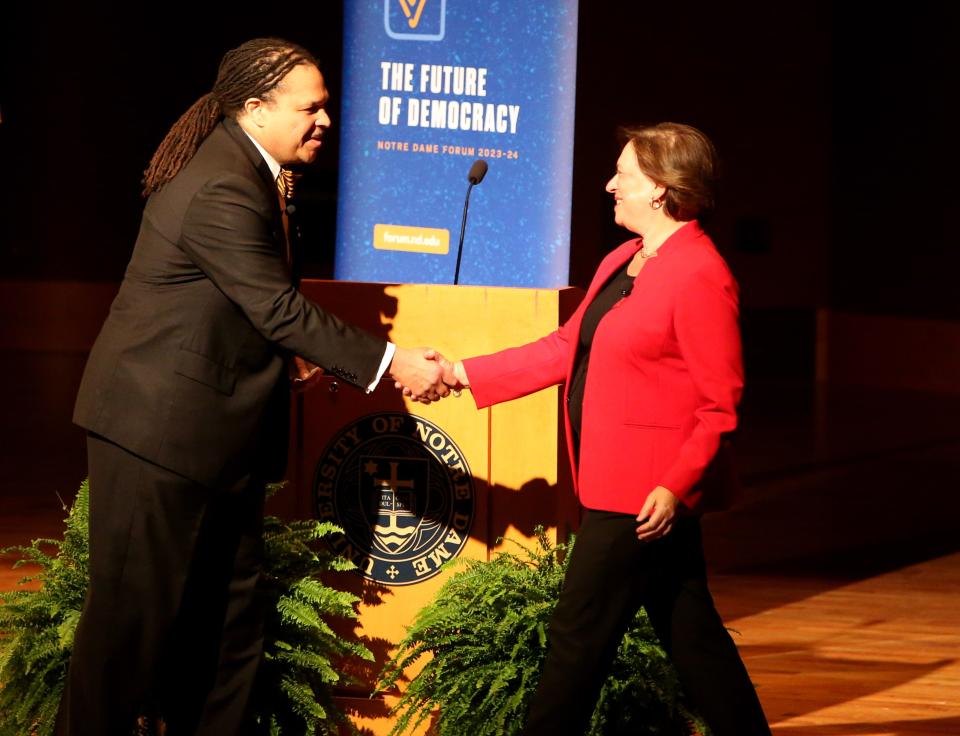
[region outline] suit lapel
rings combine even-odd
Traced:
[[[257,173],[257,181],[268,201],[272,204],[276,228],[274,234],[279,252],[291,273],[291,279],[297,284],[297,276],[294,272],[293,264],[292,245],[289,238],[287,224],[284,220],[286,215],[281,209],[281,200],[276,183],[272,176],[269,166],[255,145],[235,120],[226,117],[222,122],[222,126],[231,139],[255,168]]]
[[[276,184],[271,175],[269,167],[257,148],[235,120],[226,117],[222,122],[223,127],[258,172],[258,181],[262,184],[265,191],[271,199],[276,199]]]
[[[623,244],[602,263],[589,287],[584,299],[589,306],[597,294],[606,284],[612,275],[618,271],[627,261],[634,256],[639,249],[640,239],[635,239]]]

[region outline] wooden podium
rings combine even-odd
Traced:
[[[544,525],[553,539],[562,538],[579,523],[579,508],[572,492],[560,408],[560,393],[556,387],[478,412],[468,391],[427,406],[408,401],[385,379],[371,395],[328,376],[319,386],[295,399],[289,478],[293,488],[271,500],[268,511],[283,517],[330,519],[348,531],[333,547],[356,562],[363,572],[341,574],[328,582],[361,596],[359,624],[352,630],[377,656],[374,665],[351,672],[362,684],[356,692],[344,692],[338,702],[365,733],[386,734],[393,723],[387,714],[396,696],[369,699],[376,677],[420,608],[432,599],[451,571],[437,571],[443,562],[456,556],[486,560],[497,548],[498,538],[530,540],[535,526]],[[328,311],[404,347],[432,346],[454,360],[536,340],[557,328],[574,310],[583,292],[569,288],[554,290],[304,281],[300,291]]]

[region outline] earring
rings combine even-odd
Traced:
[[[651,198],[650,203],[651,208],[655,210],[659,210],[662,206],[664,202],[660,199]]]

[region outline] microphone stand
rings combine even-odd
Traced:
[[[458,285],[464,238],[470,196],[472,189],[477,182],[470,181],[465,200],[462,218],[461,228],[459,238],[458,250],[455,273],[454,285]]]

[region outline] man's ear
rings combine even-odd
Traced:
[[[243,111],[245,117],[258,127],[263,127],[265,123],[265,118],[266,104],[261,98],[251,97],[244,102]]]

